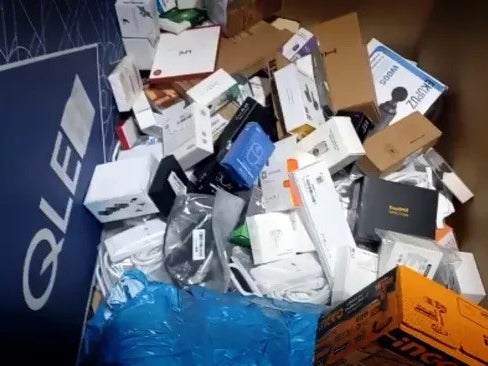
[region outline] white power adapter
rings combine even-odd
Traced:
[[[114,262],[119,262],[137,253],[151,248],[158,245],[162,245],[166,229],[166,225],[161,219],[152,219],[132,228],[128,229],[105,240],[104,243],[111,261]]]

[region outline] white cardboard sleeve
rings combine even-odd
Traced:
[[[153,38],[159,33],[159,28],[158,21],[159,15],[156,1],[152,0],[117,0],[115,6],[118,20],[121,31],[122,37]]]
[[[177,35],[169,33],[161,33],[150,75],[151,81],[182,80],[192,78],[205,77],[214,72],[216,63],[218,46],[220,37],[220,26],[212,26],[208,27],[196,28],[184,31]]]
[[[207,108],[198,105],[194,103],[184,109],[181,115],[175,119],[168,119],[163,126],[163,142],[164,156],[174,155],[184,170],[187,170],[214,152],[211,121],[210,114]]]
[[[461,263],[455,267],[455,286],[454,290],[476,303],[480,303],[486,295],[486,292],[473,254],[468,252],[457,252],[455,254],[461,258]]]
[[[136,66],[140,70],[149,70],[151,69],[156,51],[156,47],[158,43],[159,39],[159,31],[156,36],[152,38],[124,38],[122,39],[127,56],[128,55],[132,57]]]
[[[324,124],[318,127],[312,132],[298,143],[298,149],[312,154],[318,158],[328,162],[329,170],[332,175],[352,163],[365,154],[365,151],[359,138],[349,117],[333,117]]]
[[[95,169],[84,201],[84,205],[99,221],[103,223],[121,220],[160,212],[147,194],[158,166],[158,161],[151,156],[137,158],[117,161],[99,165]]]
[[[338,194],[335,189],[327,164],[323,161],[319,161],[315,163],[290,174],[295,184],[300,196],[302,205],[299,209],[303,222],[312,239],[314,246],[317,251],[319,258],[328,282],[332,285],[336,260],[339,251],[344,250],[344,247],[351,247],[355,248],[356,244],[343,211]]]
[[[275,81],[277,89],[285,126],[287,132],[300,135],[310,131],[325,123],[325,118],[319,101],[317,88],[314,80],[301,72],[299,70],[295,64],[291,63],[274,73]]]
[[[208,108],[211,114],[215,113],[227,103],[237,98],[239,91],[237,83],[235,79],[225,71],[221,68],[197,84],[187,91],[188,97],[194,102],[204,107]]]
[[[125,56],[108,77],[108,80],[111,86],[118,110],[121,112],[127,112],[131,110],[138,94],[142,91],[142,80],[131,56]]]

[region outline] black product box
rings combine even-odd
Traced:
[[[194,187],[188,179],[184,171],[176,159],[173,155],[170,155],[162,159],[160,163],[149,190],[149,195],[151,199],[160,211],[160,216],[167,219],[177,195],[194,192]]]
[[[276,127],[276,120],[271,108],[264,107],[251,97],[248,97],[243,103],[223,131],[215,143],[214,149],[216,156],[216,160],[220,161],[227,152],[230,146],[235,140],[248,122],[257,122],[263,130],[270,138],[275,143],[278,139],[278,135]]]
[[[216,160],[215,154],[205,159],[195,166],[193,174],[196,180],[195,188],[198,193],[207,194],[215,194],[217,189],[222,189],[230,193],[235,193],[246,188],[242,187],[238,184],[229,176],[225,170]]]
[[[368,116],[361,112],[344,111],[340,111],[336,114],[339,116],[343,116],[351,118],[352,123],[361,142],[364,142],[370,131],[374,128],[374,124]]]
[[[382,229],[415,236],[433,239],[435,238],[438,197],[437,191],[417,187],[388,181],[373,177],[365,176],[362,182],[358,199],[358,214],[355,231],[355,237],[358,242],[368,244],[381,241],[374,229]]]

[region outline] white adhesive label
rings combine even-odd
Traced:
[[[205,229],[196,229],[192,231],[192,258],[194,261],[203,260],[205,259]]]
[[[184,195],[187,193],[187,189],[185,185],[180,179],[174,171],[172,171],[167,179],[171,187],[177,196],[178,195]]]

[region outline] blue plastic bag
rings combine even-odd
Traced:
[[[320,310],[317,306],[274,301],[267,299],[243,296],[233,293],[221,293],[201,287],[193,287],[187,290],[178,289],[172,285],[149,281],[141,271],[127,271],[120,282],[112,289],[105,303],[100,306],[92,320],[88,323],[84,341],[84,353],[95,357],[99,365],[145,365],[149,366],[174,365],[301,365],[312,365],[315,344],[315,335]]]

